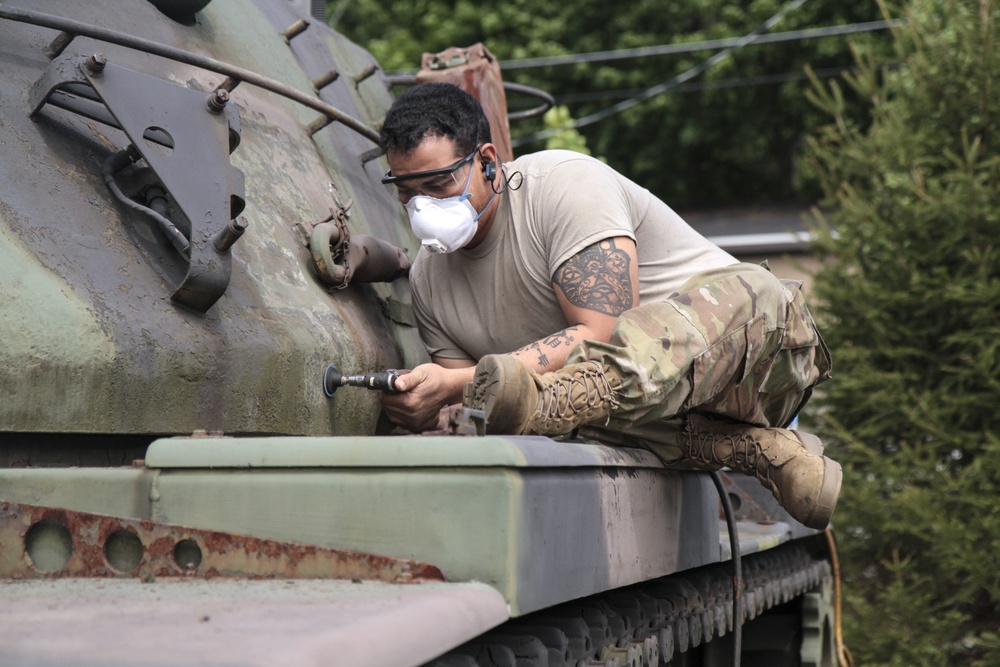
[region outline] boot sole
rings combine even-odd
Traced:
[[[533,396],[534,383],[521,364],[508,355],[489,355],[482,358],[477,366],[474,382],[466,388],[464,402],[470,407],[483,410],[486,417],[486,432],[490,434],[521,434],[532,413],[524,407],[534,405],[533,398],[537,401],[537,393]]]

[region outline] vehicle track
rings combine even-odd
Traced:
[[[650,667],[669,664],[686,652],[733,632],[732,567],[727,561],[587,597],[511,620],[428,663],[424,667]],[[775,608],[832,583],[832,565],[799,541],[743,557],[743,612],[744,624]]]

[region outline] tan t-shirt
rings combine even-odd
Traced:
[[[552,277],[564,262],[590,245],[610,237],[623,236],[635,239],[639,264],[640,303],[668,298],[694,273],[736,263],[736,259],[702,237],[661,200],[596,159],[570,151],[553,150],[525,155],[503,166],[515,188],[503,192],[490,233],[477,247],[446,254],[433,254],[421,249],[410,271],[414,306],[423,342],[431,356],[477,360],[485,355],[510,352],[569,327],[555,296]]]

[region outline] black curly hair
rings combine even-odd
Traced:
[[[380,132],[381,142],[386,151],[394,151],[404,154],[411,152],[428,136],[438,136],[453,139],[456,149],[456,157],[465,157],[483,143],[492,142],[489,122],[478,100],[454,85],[445,83],[428,83],[414,86],[408,89],[399,96],[388,111]]]

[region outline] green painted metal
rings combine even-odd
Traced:
[[[88,512],[132,516],[165,524],[363,552],[432,563],[451,581],[480,581],[497,588],[517,615],[575,598],[678,571],[693,559],[679,548],[683,541],[697,564],[719,560],[718,530],[681,539],[683,526],[704,523],[698,511],[705,502],[685,502],[685,484],[696,477],[664,470],[660,462],[643,451],[555,441],[540,437],[208,438],[162,438],[150,447],[144,468],[51,470],[43,469],[0,469],[0,497],[13,502],[50,505]]]
[[[145,460],[146,467],[161,469],[188,468],[297,468],[516,467],[555,465],[562,467],[636,467],[660,469],[663,463],[648,451],[573,442],[558,442],[542,436],[421,437],[374,436],[363,438],[337,437],[320,438],[298,437],[239,438],[173,438],[154,441],[148,449]]]
[[[120,206],[99,175],[104,158],[127,143],[121,132],[48,105],[31,121],[23,104],[28,87],[44,73],[48,60],[44,50],[57,33],[0,20],[0,51],[6,64],[0,83],[0,143],[6,147],[0,163],[0,371],[0,433],[184,434],[202,430],[241,434],[371,434],[376,430],[379,408],[375,395],[346,391],[331,401],[321,391],[322,372],[330,362],[353,372],[412,366],[425,358],[414,329],[389,319],[404,320],[410,297],[406,281],[330,292],[315,277],[298,223],[319,223],[339,201],[352,201],[348,226],[354,234],[371,234],[412,252],[416,249],[400,206],[378,182],[385,158],[368,159],[373,142],[336,122],[312,136],[307,128],[318,112],[245,83],[233,90],[230,103],[240,111],[242,141],[229,160],[245,174],[248,230],[234,248],[233,275],[224,297],[203,316],[171,302],[168,275],[177,261],[145,218]],[[314,26],[288,44],[279,32],[299,18],[287,3],[215,0],[189,26],[168,20],[149,3],[138,3],[127,11],[108,11],[102,3],[67,3],[39,0],[32,8],[233,63],[314,96],[309,69],[336,68],[342,75],[321,92],[324,101],[372,126],[392,100],[381,72],[358,85],[350,78],[374,63],[369,54],[322,26]],[[78,36],[63,55],[103,52],[109,61],[188,89],[208,91],[222,83],[220,74]],[[139,96],[123,104],[156,104]]]
[[[153,497],[152,491],[157,473],[140,467],[122,468],[0,468],[0,499],[32,505],[59,507],[93,513],[146,519],[151,518]]]

